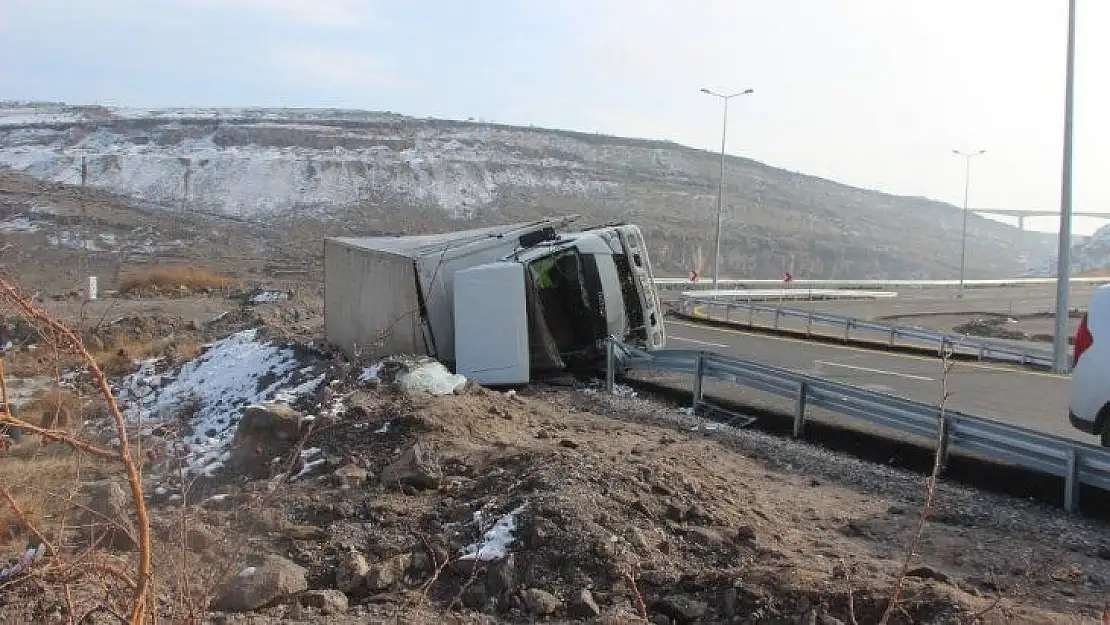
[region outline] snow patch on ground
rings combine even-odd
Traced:
[[[123,380],[117,394],[130,420],[142,419],[145,425],[173,420],[187,405],[193,410],[187,424],[192,431],[185,441],[188,446],[185,460],[188,473],[209,475],[223,467],[230,454],[229,446],[235,434],[244,407],[269,401],[293,401],[315,392],[324,380],[324,375],[313,375],[315,369],[304,364],[292,348],[259,341],[256,330],[252,329],[237,333],[210,345],[205,353],[184,365],[176,375],[158,373],[159,360],[142,361],[139,371]]]
[[[508,549],[515,540],[514,533],[517,527],[517,517],[524,509],[526,505],[521,505],[498,520],[489,530],[485,532],[481,540],[465,547],[460,550],[460,560],[469,560],[490,561],[503,559],[509,554]],[[480,512],[475,515],[479,521],[481,517]]]
[[[0,232],[36,232],[41,228],[26,217],[20,215],[5,221],[0,221]]]

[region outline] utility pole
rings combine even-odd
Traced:
[[[80,187],[81,185],[80,200],[81,219],[80,238],[82,251],[80,260],[82,276],[88,272],[89,266],[88,256],[89,244],[87,239],[88,227],[86,197],[85,199],[88,172],[86,156],[82,156],[80,168]]]
[[[723,103],[723,115],[720,160],[720,172],[718,189],[714,263],[713,278],[713,290],[718,289],[722,222],[723,204],[723,188],[725,169],[725,150],[727,131],[728,100],[734,97],[753,93],[753,89],[746,89],[742,91],[729,94],[717,93],[707,88],[702,88],[700,92],[722,99]]]
[[[1056,305],[1053,350],[1053,372],[1066,373],[1070,368],[1068,347],[1070,266],[1072,208],[1072,152],[1074,87],[1075,27],[1076,0],[1069,0],[1068,28],[1067,35],[1064,131],[1062,167],[1061,204],[1058,248]]]
[[[961,156],[965,158],[965,185],[963,207],[963,224],[961,242],[961,252],[959,285],[957,294],[957,298],[962,298],[964,289],[966,262],[966,254],[967,232],[969,208],[968,204],[969,196],[970,172],[970,163],[972,158],[985,153],[985,149],[970,153],[965,153],[958,150],[953,150],[954,154]]]

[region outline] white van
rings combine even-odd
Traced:
[[[1087,311],[1082,318],[1074,340],[1074,356],[1070,387],[1069,418],[1072,426],[1086,433],[1100,436],[1102,446],[1110,448],[1110,285],[1101,285],[1094,290]]]

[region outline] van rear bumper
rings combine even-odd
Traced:
[[[1069,421],[1073,428],[1085,433],[1094,435],[1099,433],[1097,430],[1096,423],[1092,421],[1088,421],[1078,418],[1075,413],[1069,410]]]

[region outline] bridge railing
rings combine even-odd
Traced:
[[[788,330],[814,337],[815,325],[835,329],[835,333],[825,334],[846,341],[861,340],[861,334],[866,335],[872,343],[881,343],[889,347],[905,345],[936,349],[939,355],[949,349],[959,354],[986,360],[1009,362],[1041,368],[1052,368],[1053,356],[1051,352],[1021,345],[985,340],[964,335],[946,333],[806,310],[744,301],[711,299],[684,295],[677,311],[684,316],[750,327],[763,327],[776,331],[787,331],[782,322],[792,319],[804,323],[804,327]],[[758,314],[770,323],[761,326],[756,323]]]

